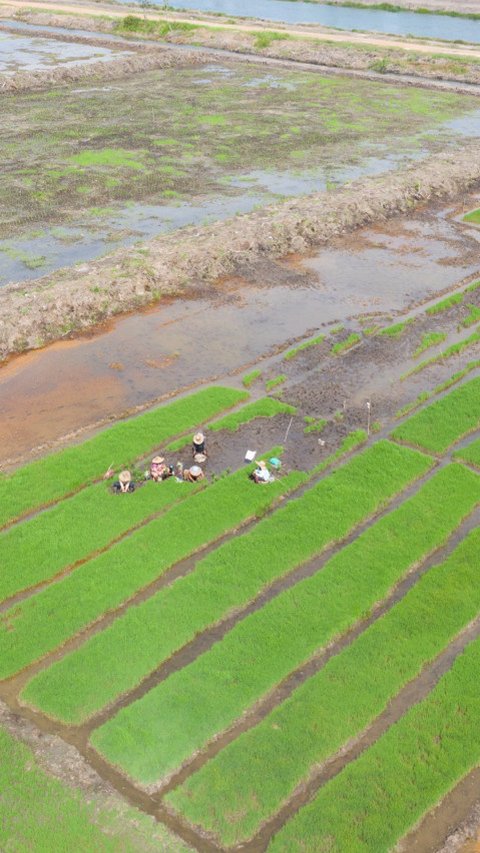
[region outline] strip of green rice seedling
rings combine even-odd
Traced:
[[[325,427],[327,423],[327,420],[320,418],[321,419],[312,418],[308,425],[304,429],[304,434],[309,434],[313,432],[322,432]]]
[[[475,210],[470,212],[465,215],[464,214],[463,220],[467,222],[471,222],[478,223],[480,224],[480,209]]]
[[[246,399],[249,394],[230,388],[212,387],[140,415],[133,419],[119,423],[101,432],[81,445],[71,447],[20,468],[11,475],[0,478],[0,527],[29,511],[57,500],[100,477],[112,462],[118,469],[130,466],[133,460],[157,447],[170,437],[190,429]]]
[[[279,414],[296,414],[296,408],[278,400],[276,398],[264,397],[264,398],[246,405],[239,410],[206,425],[205,429],[211,432],[223,430],[236,431],[244,424],[249,423],[257,418],[266,418],[273,417]],[[174,452],[179,450],[191,442],[191,436],[187,436],[179,439],[167,445],[165,449],[166,452]]]
[[[301,686],[256,727],[244,733],[165,800],[190,821],[215,834],[225,846],[249,839],[308,776],[315,765],[321,764],[383,712],[391,699],[448,645],[452,640],[476,615],[480,606],[477,561],[480,545],[480,530],[465,539],[445,562],[426,574],[393,609],[367,629],[355,642],[329,661],[324,668]],[[404,530],[405,539],[410,531]]]
[[[134,853],[139,850],[163,850],[169,853],[188,853],[191,849],[175,838],[161,825],[154,825],[153,819],[137,810],[112,802],[94,805],[78,791],[45,773],[32,752],[27,746],[0,728],[0,789],[2,793],[0,804],[0,850],[5,851],[79,851],[101,853]]]
[[[284,383],[287,378],[285,374],[281,374],[277,376],[266,382],[265,387],[267,391],[270,391],[279,385]]]
[[[462,292],[460,293],[455,293],[440,301],[430,306],[426,310],[426,314],[431,315],[435,315],[439,313],[443,313],[453,306],[459,304],[463,301],[464,297],[464,293]]]
[[[91,743],[110,761],[144,784],[154,783],[172,771],[220,730],[232,723],[245,709],[323,644],[318,619],[329,618],[329,610],[319,605],[319,597],[310,598],[310,607],[314,604],[311,622],[305,614],[306,601],[299,605],[299,585],[288,590],[239,624],[207,653],[159,685],[135,703],[123,709],[93,734]],[[323,544],[341,539],[361,521],[377,510],[410,482],[423,474],[431,466],[431,460],[419,455],[398,457],[388,442],[382,441],[371,447],[318,484],[299,500],[275,515],[279,533],[275,538],[277,546],[277,561],[283,560],[282,553],[291,551],[292,565],[299,564],[320,550]],[[272,559],[270,551],[264,556],[262,549],[257,548],[249,559],[259,562]],[[244,572],[252,572],[248,564],[242,564],[238,572],[239,583]],[[316,528],[324,529],[320,536]]]
[[[396,338],[400,336],[408,325],[415,321],[411,318],[406,320],[382,329],[378,334],[389,337]]]
[[[447,335],[446,333],[429,332],[431,333],[425,333],[419,345],[413,353],[413,357],[416,358],[426,350],[442,342],[446,339]]]
[[[468,315],[461,322],[460,327],[470,327],[480,322],[480,307],[470,303],[466,306],[469,310]]]
[[[459,355],[467,348],[476,344],[480,339],[480,332],[478,330],[468,337],[450,346],[445,350],[437,355],[420,363],[408,371],[400,377],[402,381],[411,376],[420,372],[430,365],[442,362],[453,356]]]
[[[323,342],[325,336],[322,334],[312,339],[305,341],[288,351],[283,357],[286,361],[290,360],[296,356],[300,353],[310,348],[318,345]]]
[[[472,283],[467,287],[466,287],[464,292],[467,293],[474,292],[478,289],[480,288],[480,280],[476,280],[478,281]]]
[[[441,393],[461,380],[473,370],[480,367],[480,360],[476,360],[469,362],[465,368],[457,372],[434,388],[432,391],[426,391],[422,392],[411,402],[407,404],[397,411],[395,416],[398,420],[417,408],[429,399]]]
[[[345,340],[335,343],[332,347],[330,351],[332,355],[338,355],[346,351],[351,348],[355,345],[361,341],[361,335],[357,333],[352,333]]]
[[[102,633],[94,636],[84,645],[34,678],[23,693],[24,700],[41,708],[48,714],[69,723],[79,723],[135,685],[177,649],[193,639],[195,635],[237,608],[243,606],[273,581],[326,547],[338,533],[335,522],[336,504],[343,500],[343,485],[338,471],[332,482],[325,480],[311,491],[317,508],[321,499],[325,505],[320,511],[325,520],[319,525],[312,525],[307,536],[295,537],[296,515],[305,504],[312,505],[312,495],[308,494],[258,524],[254,531],[227,542],[197,564],[195,572],[180,579],[139,606],[132,608]],[[468,475],[477,483],[474,473],[460,475],[468,483]],[[348,465],[343,470],[343,478],[348,477]],[[465,488],[465,501],[469,500],[469,490]],[[162,631],[156,631],[154,626],[162,624]],[[109,671],[109,679],[104,678],[104,671]],[[118,648],[122,648],[122,655],[118,657]],[[349,532],[346,525],[341,533]],[[133,636],[136,642],[128,643]]]
[[[473,442],[466,447],[457,451],[453,454],[454,458],[468,463],[480,469],[480,439]]]
[[[256,380],[260,378],[262,374],[260,370],[257,369],[245,375],[242,379],[242,383],[245,388],[249,388]]]
[[[478,687],[478,675],[480,664],[480,639],[469,645],[427,697],[412,708],[374,744],[319,791],[314,800],[297,814],[274,838],[268,847],[269,853],[296,853],[329,849],[333,853],[349,851],[388,851],[394,848],[398,840],[416,824],[425,813],[437,804],[454,785],[480,762],[480,703]]]
[[[2,569],[0,576],[0,601],[53,577],[64,568],[86,558],[150,517],[158,514],[178,501],[191,495],[191,491],[172,478],[161,484],[149,482],[137,490],[135,495],[125,497],[114,495],[105,483],[94,485],[37,516],[0,534],[0,562]]]
[[[120,604],[160,576],[174,564],[248,519],[264,512],[277,497],[304,480],[306,475],[295,472],[265,487],[255,487],[244,469],[232,475],[223,478],[168,511],[103,553],[79,567],[65,577],[0,615],[0,678],[7,677],[66,641],[71,636]]]
[[[480,423],[480,377],[467,382],[444,397],[411,417],[393,431],[392,436],[395,440],[402,441],[431,452],[443,453],[453,444],[464,436],[476,429]]]

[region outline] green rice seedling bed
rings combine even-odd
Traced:
[[[133,496],[119,496],[112,494],[111,488],[104,483],[94,485],[65,500],[43,513],[0,534],[0,602],[19,592],[53,577],[64,568],[93,554],[153,515],[157,515],[178,501],[190,496],[192,492],[172,478],[160,484],[149,482],[137,490]]]
[[[249,388],[256,380],[260,378],[262,374],[259,369],[256,369],[245,375],[242,379],[242,383],[245,388]]]
[[[71,447],[20,468],[11,475],[0,478],[0,527],[28,512],[57,500],[102,476],[111,462],[118,470],[131,464],[133,460],[159,446],[167,439],[190,429],[246,399],[249,394],[232,388],[212,387],[112,426],[80,445]]]
[[[408,319],[384,328],[379,333],[380,335],[395,338],[399,337],[403,332],[408,325],[415,321],[413,318]]]
[[[383,853],[393,849],[397,841],[464,776],[480,762],[480,698],[478,688],[478,675],[480,664],[480,639],[469,645],[427,697],[412,708],[372,746],[319,791],[314,800],[297,814],[276,836],[267,848],[270,853],[312,853],[327,849],[333,853],[362,850]]]
[[[326,547],[338,533],[334,520],[336,510],[335,491],[340,489],[343,500],[343,484],[334,479],[316,487],[324,502],[334,504],[329,512],[329,523],[324,520],[326,510],[320,509],[324,521],[295,539],[296,517],[304,504],[311,504],[312,499],[309,493],[258,524],[254,530],[221,546],[198,563],[194,573],[181,578],[137,607],[130,609],[103,632],[95,635],[82,646],[33,678],[28,684],[22,695],[24,701],[65,722],[78,724],[134,686],[173,653],[203,630],[234,610],[246,604],[271,582]],[[468,487],[470,475],[472,483],[478,483],[477,497],[480,501],[480,480],[459,466],[453,466],[459,473],[450,476],[453,492],[458,478],[465,486],[465,497],[458,502],[459,511],[471,506],[471,491]],[[109,671],[109,679],[104,678],[104,671]],[[154,630],[157,625],[162,625],[161,631]]]
[[[331,351],[331,355],[337,355],[341,354],[354,346],[361,341],[361,336],[357,333],[352,333],[344,340],[336,343],[332,346]]]
[[[438,385],[431,391],[423,391],[411,402],[407,404],[397,411],[395,415],[397,419],[403,417],[420,406],[424,402],[433,397],[441,393],[461,380],[472,371],[480,367],[480,360],[475,360],[468,363],[465,368],[455,373],[446,380]]]
[[[444,453],[450,446],[480,425],[480,377],[469,381],[411,417],[393,431],[392,436],[395,440],[403,441],[431,452]]]
[[[470,303],[466,306],[469,310],[468,315],[463,319],[460,325],[467,328],[475,325],[480,322],[480,307]]]
[[[464,297],[464,292],[455,293],[440,301],[430,306],[426,310],[426,315],[434,315],[444,312],[453,306],[459,304],[463,301]]]
[[[480,209],[479,209],[472,211],[463,216],[463,220],[467,222],[471,222],[480,224]]]
[[[468,446],[457,451],[453,454],[454,458],[468,463],[480,469],[480,439],[478,439],[469,444]]]
[[[438,344],[443,342],[446,338],[448,334],[441,332],[430,332],[424,334],[420,343],[414,352],[412,357],[416,358],[420,355],[426,350]]]
[[[297,603],[300,592],[298,586],[287,591],[239,624],[207,653],[156,687],[141,699],[121,711],[93,734],[91,743],[111,762],[121,767],[132,777],[146,784],[154,783],[172,771],[209,739],[239,716],[250,704],[260,697],[322,644],[318,621],[328,612],[318,606],[318,597],[314,602],[314,612],[309,625],[303,606]],[[322,545],[342,538],[362,520],[371,515],[408,484],[426,472],[432,461],[414,451],[405,456],[397,454],[390,443],[382,441],[364,451],[276,515],[278,536],[272,526],[270,530],[280,561],[282,552],[292,551],[292,564],[299,563],[321,550]],[[249,558],[258,562],[272,559],[270,549],[266,555],[257,547]]]
[[[318,345],[323,342],[325,336],[323,334],[311,339],[303,342],[297,346],[288,351],[283,357],[285,361],[290,360],[296,356],[300,353],[310,348]]]
[[[281,374],[265,382],[265,387],[267,391],[270,391],[277,387],[285,382],[287,378],[285,374]]]
[[[150,817],[133,808],[116,806],[112,799],[108,805],[92,805],[80,793],[45,773],[28,747],[0,727],[0,789],[2,793],[0,800],[0,849],[5,852],[35,851],[39,853],[75,851],[86,853],[132,853],[141,850],[145,853],[161,850],[170,853],[186,853],[189,849],[159,824],[155,825]]]
[[[255,728],[246,732],[166,798],[168,803],[190,821],[214,833],[225,846],[250,838],[308,776],[315,765],[321,764],[383,712],[391,699],[449,644],[452,640],[476,615],[480,607],[480,590],[477,564],[480,545],[480,530],[465,539],[443,564],[429,571],[392,610],[371,626],[350,646],[328,662],[325,667],[301,686]],[[405,529],[405,539],[411,533]]]
[[[100,555],[85,563],[62,579],[0,614],[0,679],[9,676],[47,653],[158,578],[171,566],[249,518],[262,513],[281,494],[303,479],[304,475],[294,472],[264,488],[258,487],[248,479],[246,469],[223,478],[179,504]],[[182,486],[189,490],[189,483]],[[135,495],[123,499],[135,499]]]
[[[480,341],[480,332],[476,331],[468,337],[450,346],[445,350],[438,354],[421,362],[400,377],[402,381],[411,376],[420,372],[431,365],[442,362],[454,356],[460,355],[464,350],[474,345]]]

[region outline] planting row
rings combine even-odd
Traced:
[[[0,620],[0,678],[5,678],[63,643],[71,636],[113,609],[166,572],[171,566],[256,514],[261,513],[280,495],[304,481],[306,475],[294,472],[270,484],[268,488],[256,488],[243,470],[221,479],[166,512],[98,556],[75,569],[68,575],[3,613]]]
[[[427,698],[411,709],[371,747],[320,790],[312,802],[299,812],[278,834],[267,848],[272,853],[314,853],[326,849],[335,853],[350,851],[373,851],[385,853],[468,772],[480,762],[480,697],[478,687],[478,674],[480,666],[480,639],[476,639],[458,658]],[[459,588],[457,606],[463,597]]]
[[[0,479],[0,526],[36,508],[53,502],[75,491],[94,480],[100,478],[111,462],[119,469],[128,466],[137,458],[148,453],[175,435],[193,429],[201,423],[246,399],[248,393],[229,388],[212,387],[140,415],[133,419],[119,423],[101,432],[81,445],[71,447],[20,468],[11,475]]]
[[[314,768],[331,756],[344,744],[368,726],[405,684],[418,675],[423,667],[440,653],[480,610],[480,589],[477,565],[480,543],[480,530],[465,539],[444,563],[428,571],[396,606],[364,632],[355,642],[329,661],[323,669],[297,689],[290,698],[266,717],[260,725],[242,735],[176,791],[167,796],[167,801],[192,822],[214,832],[224,845],[245,840],[257,831],[261,823],[273,815]],[[404,539],[410,536],[410,529],[404,529]]]
[[[480,376],[465,383],[447,395],[411,417],[393,431],[392,436],[395,440],[404,441],[427,451],[441,454],[457,441],[480,426]]]
[[[319,585],[328,574],[325,570],[319,575],[293,587],[241,622],[207,653],[157,686],[139,700],[123,709],[92,735],[92,743],[109,761],[120,766],[132,777],[145,784],[155,783],[167,776],[218,732],[231,724],[248,707],[332,637],[351,623],[352,602],[335,601],[319,608]],[[283,552],[292,551],[298,563],[319,550],[328,541],[339,540],[359,522],[377,510],[408,484],[426,472],[432,461],[416,452],[383,441],[374,445],[313,488],[302,498],[276,513],[276,527],[271,528],[272,543],[265,553],[261,547],[252,550],[248,561],[238,566],[238,575],[249,572],[249,561],[280,560]],[[330,533],[320,537],[315,528],[322,528]],[[310,549],[300,546],[301,542],[311,543]],[[337,586],[337,572],[331,582]]]
[[[352,460],[308,491],[261,522],[251,531],[226,543],[198,563],[194,572],[161,590],[141,605],[130,609],[102,633],[94,636],[84,645],[34,678],[23,693],[23,699],[65,722],[79,723],[134,686],[177,649],[194,638],[196,634],[245,604],[271,582],[340,539],[408,483],[429,468],[430,460],[419,454],[382,441]],[[475,475],[466,472],[458,476],[468,481],[469,474],[476,481]],[[105,671],[109,671],[109,679],[102,677]]]

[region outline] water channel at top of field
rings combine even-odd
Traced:
[[[479,272],[480,230],[451,218],[448,210],[405,217],[340,238],[306,259],[264,262],[261,267],[243,271],[243,276],[217,282],[211,294],[164,300],[157,308],[121,318],[91,336],[63,342],[15,358],[0,370],[0,405],[3,415],[0,427],[1,462],[106,418],[119,417],[126,411],[197,383],[221,378],[237,370],[247,371],[252,364],[299,337],[328,330],[335,324],[362,315],[378,315],[386,319],[412,307]]]
[[[433,14],[421,14],[410,11],[393,12],[374,9],[355,8],[344,6],[325,5],[315,2],[302,2],[302,0],[168,0],[169,7],[178,10],[192,10],[239,17],[248,17],[286,24],[318,24],[343,30],[359,30],[397,35],[411,35],[416,37],[475,43],[480,43],[480,20]],[[153,4],[162,7],[162,0],[152,0]],[[120,0],[120,2],[128,3],[132,0]]]

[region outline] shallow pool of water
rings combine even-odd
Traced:
[[[323,5],[315,2],[305,2],[294,0],[168,0],[168,5],[175,9],[188,9],[229,15],[250,17],[291,24],[310,23],[319,24],[344,30],[361,30],[399,35],[410,35],[451,41],[462,40],[480,44],[480,21],[433,14],[420,14],[408,11],[396,12]],[[162,0],[153,0],[154,5],[163,6]],[[130,0],[119,0],[126,3]]]
[[[12,75],[21,71],[33,71],[46,70],[61,66],[81,65],[89,64],[99,61],[108,61],[114,58],[129,55],[128,50],[120,52],[110,50],[109,48],[64,42],[41,37],[14,35],[0,32],[0,73]]]

